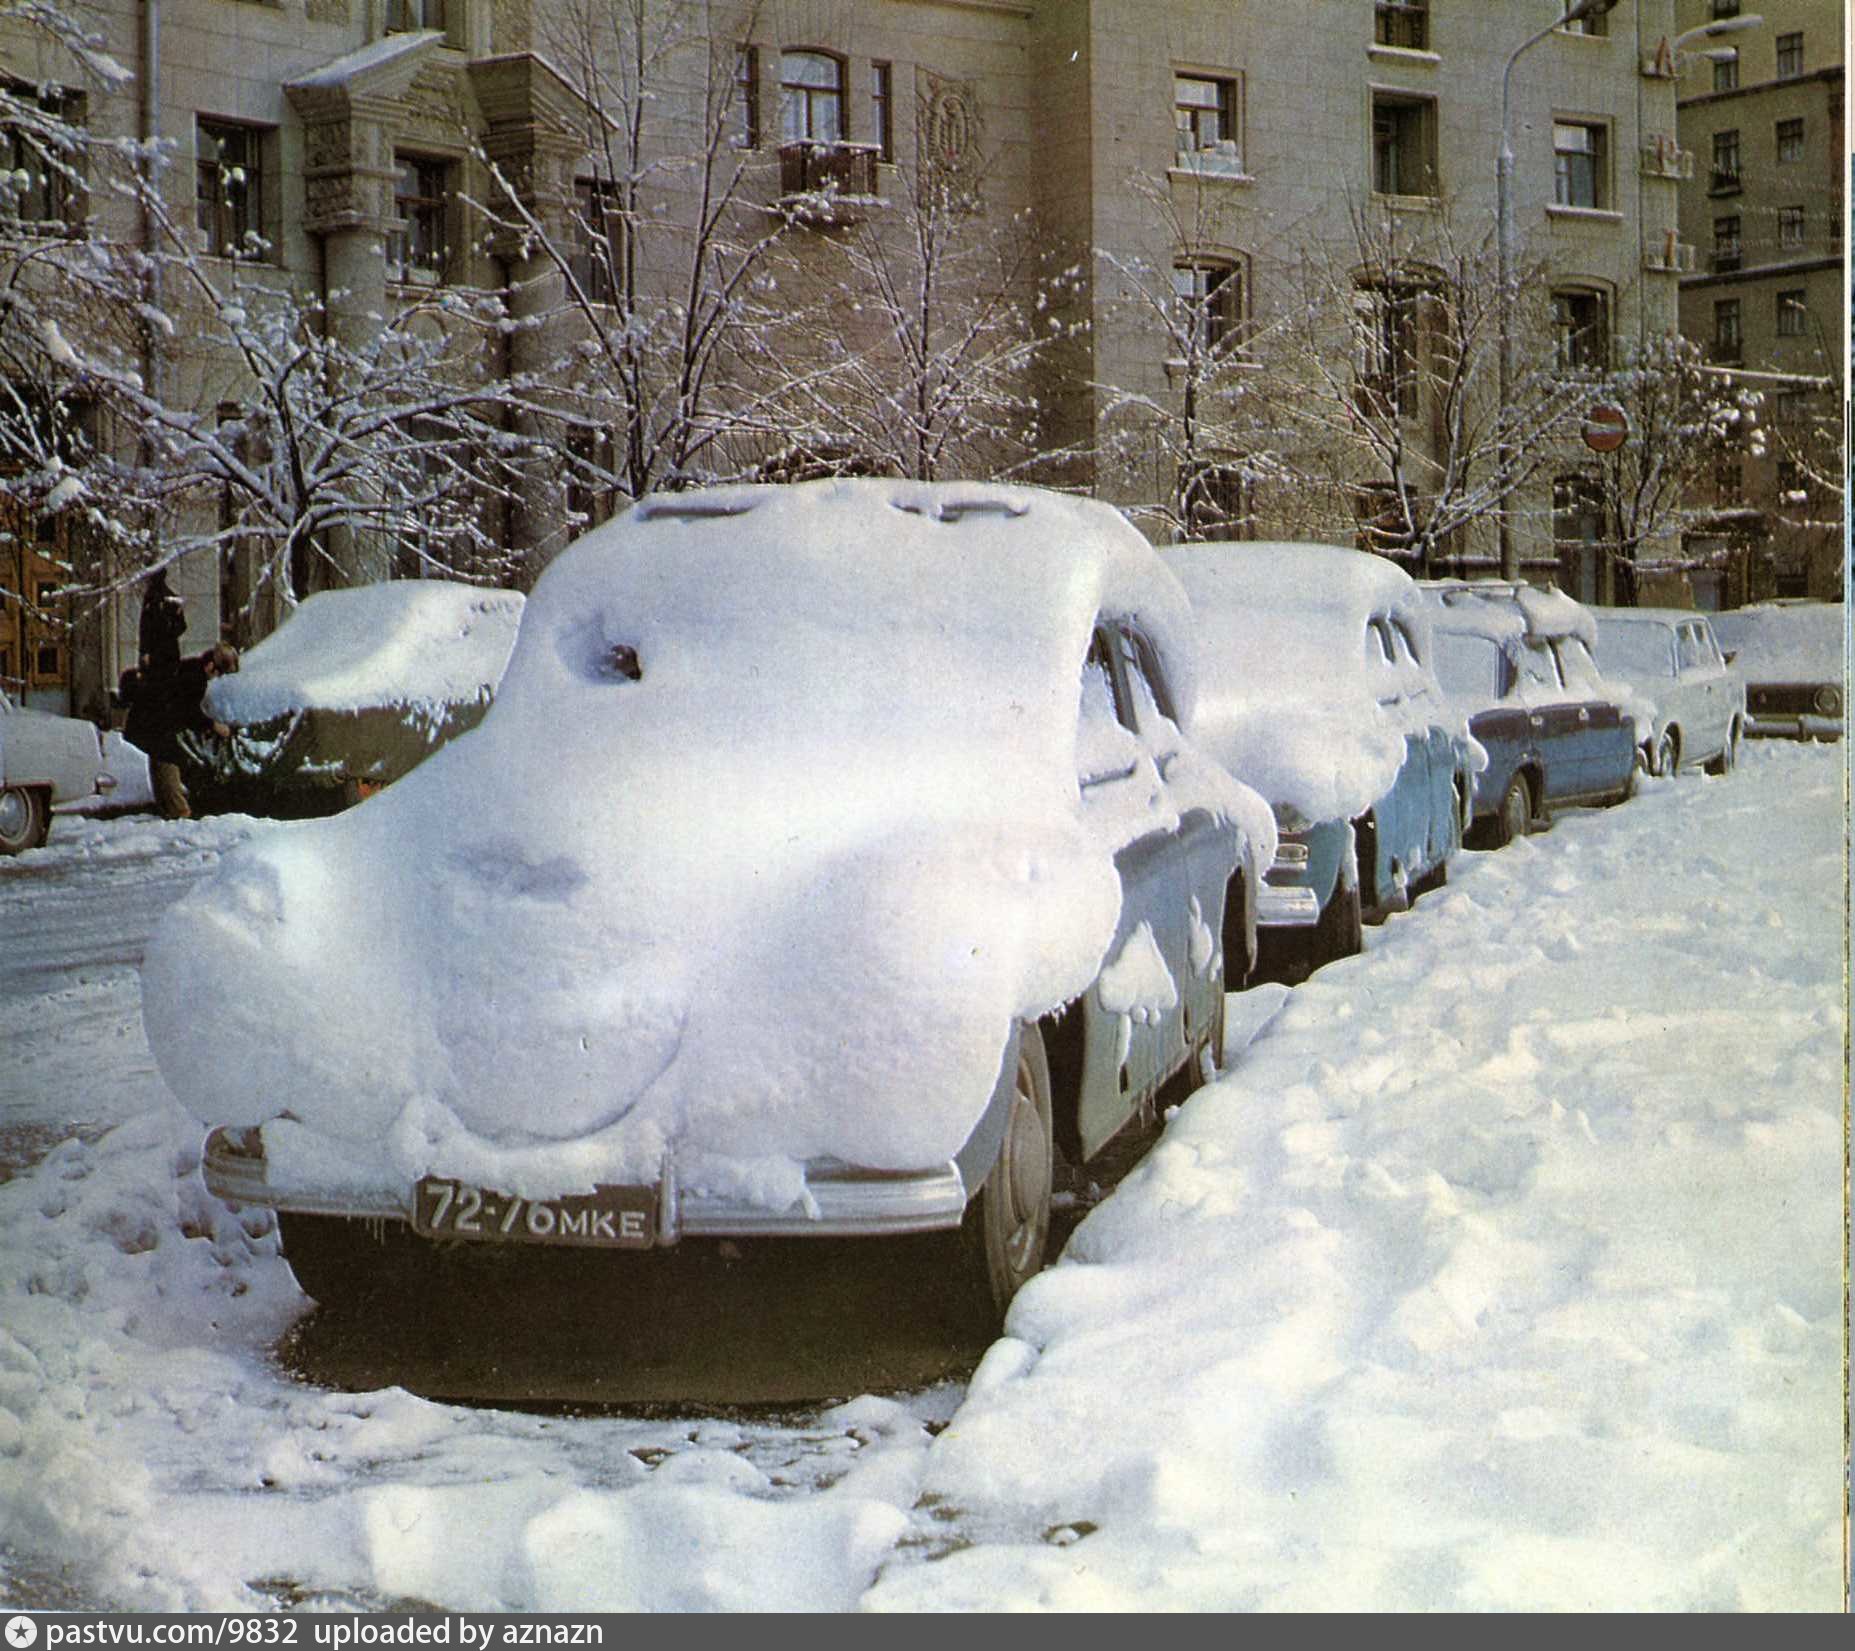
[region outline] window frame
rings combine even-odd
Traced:
[[[1809,316],[1807,288],[1781,289],[1774,294],[1774,335],[1783,338],[1807,337]]]
[[[267,137],[271,129],[256,124],[195,114],[195,222],[205,240],[204,250],[209,256],[268,262],[272,249],[267,245],[247,248],[247,235],[266,243],[264,175]],[[229,178],[225,147],[233,139],[248,146],[247,159],[230,161],[229,167],[243,173],[237,180]],[[204,155],[204,142],[210,138],[216,152],[210,161]]]
[[[1744,345],[1744,318],[1742,301],[1737,295],[1713,300],[1713,330],[1712,341],[1715,352],[1730,352],[1732,359],[1738,359]]]
[[[1806,117],[1794,115],[1774,122],[1775,163],[1782,165],[1797,164],[1806,159],[1807,133]]]
[[[1568,283],[1553,288],[1550,295],[1555,361],[1559,371],[1568,373],[1601,372],[1609,370],[1612,352],[1610,295],[1605,289],[1592,285]],[[1571,310],[1571,305],[1593,305],[1595,312],[1593,319],[1582,321]]]
[[[892,165],[895,160],[894,125],[894,88],[893,65],[889,60],[872,60],[870,70],[871,138],[877,149],[879,161]]]
[[[1398,50],[1429,51],[1429,0],[1375,0],[1374,45]]]
[[[76,140],[69,155],[55,155],[35,137],[31,124],[0,122],[0,167],[10,172],[38,170],[38,176],[15,198],[13,210],[0,211],[0,220],[28,233],[35,231],[50,236],[74,236],[81,233],[85,215],[82,204],[87,194],[81,139]],[[7,78],[4,86],[15,103],[34,106],[46,122],[79,131],[87,124],[87,103],[83,92],[56,86],[37,87]],[[18,210],[35,206],[44,210]]]
[[[1804,74],[1804,33],[1800,30],[1777,35],[1775,41],[1776,78],[1781,81],[1802,78]]]
[[[1740,130],[1735,127],[1719,129],[1710,134],[1710,150],[1711,156],[1709,192],[1713,194],[1738,193],[1743,186],[1743,155]]]
[[[782,48],[780,55],[780,139],[782,147],[796,144],[829,147],[849,142],[846,61],[842,55],[817,47]],[[790,77],[790,71],[795,64],[812,64],[828,66],[834,79],[829,87]],[[816,128],[815,111],[821,107],[831,109],[835,131],[823,136]],[[802,113],[802,130],[793,130],[792,114],[796,109]]]
[[[1188,351],[1215,362],[1241,357],[1247,334],[1249,281],[1242,257],[1205,254],[1175,256],[1172,268],[1172,318],[1175,342],[1183,335],[1188,339]],[[1180,277],[1190,278],[1190,291],[1184,290]]]
[[[760,54],[758,45],[742,42],[736,45],[733,87],[737,105],[736,128],[732,140],[736,148],[751,149],[759,147],[762,141],[760,86]]]
[[[1371,184],[1373,194],[1396,198],[1435,199],[1441,195],[1440,165],[1438,143],[1438,102],[1434,96],[1373,86],[1370,93]],[[1406,180],[1404,154],[1413,145],[1417,152],[1411,164],[1420,176]],[[1389,133],[1380,129],[1385,121],[1394,121],[1398,129]]]
[[[1781,249],[1802,249],[1807,244],[1807,215],[1805,205],[1796,204],[1778,207],[1778,243]]]
[[[573,270],[589,302],[608,306],[616,303],[625,289],[624,278],[629,241],[618,181],[595,176],[576,177],[574,186],[580,245],[573,258]],[[598,256],[602,244],[605,256]]]
[[[1609,186],[1609,159],[1611,147],[1607,122],[1579,117],[1560,118],[1555,116],[1552,123],[1554,158],[1554,205],[1566,208],[1603,211],[1611,210],[1612,192]],[[1588,141],[1588,148],[1566,147],[1566,138],[1575,133]],[[1576,199],[1580,183],[1588,184],[1589,200]]]
[[[1712,64],[1712,89],[1715,93],[1730,92],[1738,89],[1740,82],[1740,55],[1738,47],[1728,47],[1723,49],[1728,54],[1714,60]]]
[[[397,221],[403,226],[388,237],[389,280],[402,285],[442,285],[448,280],[450,259],[450,212],[452,171],[455,163],[448,157],[408,150],[394,151],[394,207]],[[428,230],[434,261],[429,263],[414,261],[426,236],[418,231]],[[416,193],[408,192],[404,187],[408,171],[421,189]],[[436,193],[425,193],[423,186],[436,183]],[[406,210],[408,204],[415,209],[410,215]]]
[[[1737,213],[1713,218],[1713,250],[1711,256],[1711,269],[1717,273],[1729,273],[1741,269],[1743,260],[1742,217]]]
[[[1181,155],[1196,155],[1226,142],[1237,143],[1240,96],[1236,77],[1175,68],[1173,75],[1175,150]],[[1208,88],[1212,94],[1209,102],[1188,99],[1187,86]],[[1210,117],[1215,132],[1208,139],[1201,128],[1205,116]]]
[[[1561,22],[1557,25],[1559,32],[1590,38],[1608,38],[1609,13],[1594,13],[1575,20],[1562,17]],[[1577,0],[1562,0],[1562,13],[1571,10]]]
[[[431,31],[448,32],[448,0],[386,0],[385,19],[382,31],[386,34]]]

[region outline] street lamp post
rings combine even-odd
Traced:
[[[1515,235],[1512,195],[1513,154],[1511,124],[1511,87],[1513,70],[1522,53],[1570,23],[1610,13],[1618,0],[1579,0],[1557,20],[1528,38],[1510,54],[1503,72],[1500,143],[1497,158],[1497,254],[1499,343],[1498,360],[1498,422],[1497,461],[1499,492],[1498,520],[1501,578],[1518,580],[1519,564],[1511,517],[1513,451],[1512,424],[1513,335]]]

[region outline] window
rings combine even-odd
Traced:
[[[570,536],[574,536],[611,519],[617,509],[619,494],[610,481],[615,469],[615,445],[612,430],[578,425],[569,428],[567,444],[570,461],[565,484]]]
[[[1805,208],[1800,205],[1780,207],[1778,213],[1779,241],[1781,247],[1790,249],[1801,248],[1805,241]]]
[[[85,118],[82,95],[13,85],[0,86],[0,219],[43,227],[57,235],[75,226],[74,198],[81,192],[78,155],[64,142],[60,127],[79,127]]]
[[[1713,91],[1720,92],[1735,90],[1739,84],[1739,56],[1737,48],[1721,48],[1723,55],[1713,62]]]
[[[1717,459],[1714,470],[1714,487],[1717,501],[1723,504],[1734,504],[1740,500],[1743,490],[1742,468],[1740,459],[1735,455]]]
[[[1428,0],[1406,0],[1405,4],[1393,0],[1378,0],[1375,9],[1375,42],[1380,45],[1416,50],[1428,49]]]
[[[1427,303],[1434,301],[1434,295],[1414,281],[1368,282],[1357,289],[1354,300],[1356,402],[1367,417],[1389,411],[1405,416],[1415,411],[1419,386],[1419,347]]]
[[[1434,100],[1386,93],[1374,93],[1372,103],[1373,187],[1379,194],[1433,196],[1438,190],[1435,144]]]
[[[1562,31],[1593,37],[1604,37],[1608,35],[1608,15],[1604,13],[1592,13],[1576,20],[1568,20],[1561,24]],[[1562,10],[1570,11],[1576,0],[1563,0]]]
[[[624,289],[625,224],[618,186],[612,180],[587,178],[575,182],[581,249],[572,262],[573,274],[592,303],[614,304]]]
[[[1740,142],[1738,129],[1726,129],[1712,133],[1712,168],[1710,188],[1713,193],[1735,193],[1741,188]]]
[[[758,146],[761,140],[758,49],[751,45],[741,45],[736,48],[734,79],[734,91],[736,102],[736,127],[734,140],[736,147],[751,148]]]
[[[1793,459],[1782,459],[1778,462],[1776,478],[1779,503],[1794,505],[1802,505],[1809,503],[1809,486],[1807,476],[1799,462]]]
[[[1555,157],[1555,203],[1562,206],[1601,208],[1608,204],[1605,171],[1605,130],[1600,124],[1576,122],[1555,122],[1553,126]]]
[[[1788,289],[1777,292],[1775,300],[1776,335],[1783,337],[1796,337],[1805,335],[1808,315],[1806,289]]]
[[[1777,160],[1781,163],[1792,163],[1804,160],[1805,122],[1803,118],[1799,117],[1776,122],[1776,140]]]
[[[1740,13],[1740,0],[1711,0],[1711,15],[1714,20],[1736,16]]]
[[[1715,273],[1739,270],[1742,261],[1741,218],[1736,215],[1717,217],[1713,220],[1714,242],[1711,265]]]
[[[1175,338],[1196,353],[1214,356],[1234,350],[1240,344],[1244,314],[1244,285],[1240,269],[1227,262],[1189,261],[1175,264],[1173,272]]]
[[[1804,72],[1803,49],[1803,35],[1800,31],[1778,35],[1776,39],[1776,74],[1779,79],[1799,78]]]
[[[1775,422],[1791,424],[1800,422],[1807,416],[1807,401],[1806,392],[1796,389],[1786,389],[1777,391],[1773,399],[1773,410]]]
[[[1607,305],[1604,294],[1592,290],[1567,288],[1552,293],[1552,314],[1556,362],[1560,369],[1569,371],[1600,370],[1609,365],[1609,351]]]
[[[425,30],[443,31],[446,27],[446,0],[388,0],[387,32],[405,32]]]
[[[894,160],[893,105],[893,77],[891,64],[887,62],[874,62],[871,66],[871,134],[882,160],[891,164]]]
[[[442,280],[447,254],[446,217],[449,165],[441,159],[396,155],[395,203],[400,225],[388,248],[390,278],[405,282]]]
[[[1178,484],[1179,502],[1183,528],[1190,539],[1235,539],[1248,537],[1252,529],[1253,490],[1243,467],[1232,463],[1199,463],[1180,466]]]
[[[1182,75],[1175,75],[1175,102],[1176,148],[1180,154],[1193,154],[1236,139],[1234,86],[1231,80]]]
[[[205,239],[205,249],[214,255],[256,257],[263,250],[257,242],[263,231],[262,196],[261,135],[260,129],[200,118],[196,128],[197,223]]]
[[[843,122],[843,63],[835,57],[818,51],[788,51],[781,54],[781,125],[783,142],[836,143],[846,135]]]
[[[1743,343],[1741,301],[1737,298],[1728,298],[1714,301],[1714,360],[1721,362],[1734,362],[1739,361]]]

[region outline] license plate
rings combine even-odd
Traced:
[[[650,1248],[654,1242],[658,1198],[655,1187],[597,1187],[593,1193],[542,1200],[525,1199],[445,1179],[427,1177],[416,1184],[412,1226],[426,1237],[480,1242],[632,1249]]]

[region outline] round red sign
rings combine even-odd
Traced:
[[[1629,432],[1628,420],[1624,409],[1614,404],[1598,404],[1587,412],[1581,428],[1582,439],[1589,448],[1598,453],[1611,453],[1620,448],[1626,440]]]

